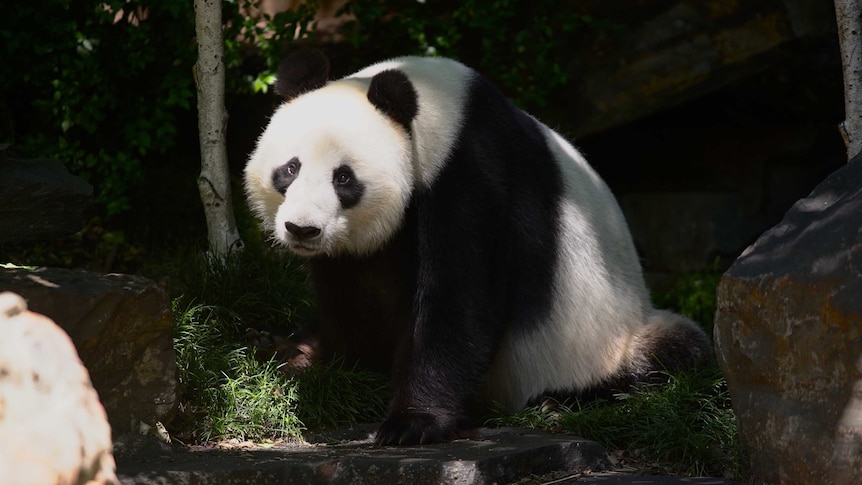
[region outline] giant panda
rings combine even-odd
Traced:
[[[328,81],[329,63],[322,53],[306,49],[287,57],[279,69],[274,91],[284,99],[267,124],[245,168],[245,189],[249,204],[275,242],[306,260],[320,321],[304,331],[297,346],[311,359],[338,355],[391,374],[394,393],[387,416],[375,435],[377,445],[433,443],[470,436],[477,407],[492,402],[514,411],[546,395],[583,395],[624,388],[649,378],[654,370],[675,370],[703,363],[712,352],[704,332],[690,319],[652,307],[630,231],[613,194],[576,148],[557,133],[510,103],[486,78],[457,61],[441,58],[405,57],[380,62],[341,79]]]

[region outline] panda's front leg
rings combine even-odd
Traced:
[[[412,338],[400,349],[393,374],[394,392],[388,416],[379,429],[376,438],[376,445],[407,445],[435,443],[472,436],[468,410],[483,382],[491,361],[493,346],[493,332],[483,333],[483,325],[470,316],[459,314],[465,307],[456,303],[436,311],[427,311],[424,316],[417,317]],[[439,300],[445,307],[447,299]]]
[[[434,443],[469,437],[471,433],[467,410],[468,399],[475,394],[470,387],[478,384],[472,375],[478,369],[472,364],[451,353],[452,349],[441,349],[435,345],[414,345],[411,354],[407,359],[400,359],[394,377],[395,389],[388,416],[379,428],[375,441],[377,445],[409,445]]]
[[[434,443],[471,436],[468,408],[472,405],[489,369],[504,320],[500,294],[505,281],[496,274],[495,253],[485,227],[438,220],[433,214],[450,213],[446,210],[423,212],[421,205],[418,212],[420,224],[416,231],[418,251],[416,293],[413,304],[413,326],[398,349],[393,370],[394,392],[388,416],[377,432],[376,445],[406,445]]]

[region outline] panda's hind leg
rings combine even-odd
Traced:
[[[653,310],[645,325],[639,329],[634,337],[629,373],[639,376],[638,380],[643,381],[656,371],[675,372],[696,367],[710,360],[712,356],[712,346],[704,331],[694,322],[684,316],[663,310]]]
[[[645,325],[639,328],[633,336],[627,364],[616,373],[589,387],[575,390],[548,390],[530,400],[527,405],[553,406],[557,404],[570,404],[576,402],[583,404],[598,400],[614,401],[619,393],[627,392],[639,383],[653,383],[660,384],[667,381],[667,374],[673,374],[683,370],[695,368],[708,362],[712,357],[712,346],[704,331],[694,322],[680,315],[665,310],[653,310]]]

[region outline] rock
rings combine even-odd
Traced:
[[[77,232],[84,226],[93,193],[93,187],[82,179],[71,175],[58,160],[48,159],[22,160],[0,157],[0,243],[17,243],[38,240],[44,240]]]
[[[612,27],[577,29],[586,36],[568,40],[560,45],[575,46],[566,69],[573,79],[563,87],[564,93],[557,97],[560,122],[566,122],[570,136],[580,137],[624,124],[699,97],[802,55],[806,44],[817,39],[828,39],[834,44],[835,28],[832,3],[815,0],[802,0],[729,2],[717,0],[697,1],[693,0],[633,2],[622,0],[605,0],[598,2],[577,2],[571,9],[583,15],[611,22]]]
[[[147,446],[137,446],[135,452],[118,456],[120,481],[124,484],[213,484],[224,485],[258,483],[283,483],[331,485],[346,484],[385,485],[429,485],[433,484],[464,485],[520,482],[524,478],[554,471],[564,471],[574,474],[587,470],[596,471],[608,469],[610,463],[605,453],[597,443],[577,437],[525,429],[500,428],[496,429],[480,429],[478,439],[415,447],[375,447],[368,433],[354,439],[320,442],[312,444],[282,443],[261,447],[249,442],[236,444],[234,449],[201,448],[167,450],[149,440]],[[153,470],[153,462],[161,464]]]
[[[50,268],[32,269],[0,269],[0,291],[14,291],[27,299],[30,308],[51,318],[69,334],[90,374],[94,386],[99,393],[115,435],[137,431],[140,422],[153,426],[157,421],[168,422],[175,410],[179,397],[173,341],[173,324],[170,302],[165,292],[152,281],[142,277],[118,274],[102,274],[85,271]]]
[[[0,455],[0,475],[2,483],[21,485],[68,484],[117,484],[110,429],[105,412],[69,337],[47,317],[28,311],[24,299],[12,293],[0,293],[0,440],[3,444],[3,451]]]
[[[551,106],[529,107],[531,112],[552,126],[561,126],[566,135],[578,139],[661,112],[777,67],[783,67],[795,62],[810,63],[812,51],[830,51],[839,59],[833,2],[818,0],[757,0],[737,1],[715,0],[587,0],[575,2],[559,2],[547,15],[549,28],[555,28],[554,39],[558,48],[549,56],[562,61],[560,68],[568,78],[547,99]],[[351,23],[352,16],[339,7],[347,2],[336,0],[317,11],[315,36],[330,49],[337,47],[339,38],[344,39],[343,27]],[[476,68],[485,63],[486,50],[459,44],[457,51],[459,59]],[[259,5],[260,11],[273,15],[291,9],[299,2],[287,0],[263,0]],[[429,15],[448,15],[455,7],[429,6]],[[567,22],[572,29],[560,29],[559,22]],[[532,82],[527,75],[522,75],[523,82],[528,85]],[[836,74],[841,75],[840,65],[836,62]],[[528,14],[522,21],[536,20]],[[531,62],[516,55],[514,60]],[[391,15],[395,8],[385,10]]]
[[[766,232],[738,258],[722,279],[718,289],[715,334],[717,356],[728,383],[742,443],[749,453],[754,478],[770,484],[856,484],[862,474],[862,160],[857,159],[835,172],[789,210],[781,223]]]

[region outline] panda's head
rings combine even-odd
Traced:
[[[327,83],[328,61],[317,51],[302,51],[285,59],[277,74],[276,91],[285,101],[274,113],[245,169],[245,189],[251,206],[276,241],[302,256],[350,254],[367,254],[383,246],[400,227],[413,185],[411,123],[418,111],[417,93],[407,76],[399,70],[385,70],[367,78],[348,78]]]

